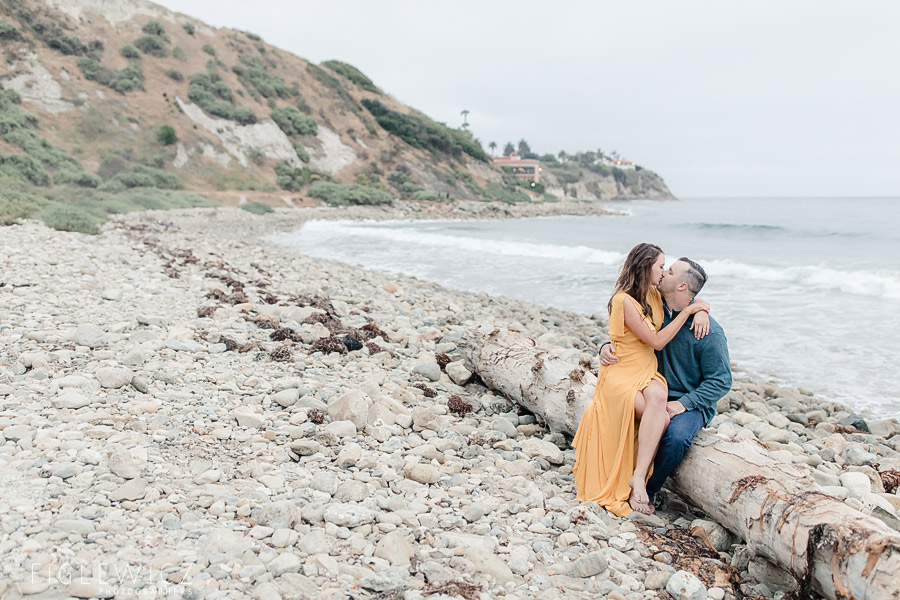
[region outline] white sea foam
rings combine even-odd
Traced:
[[[605,265],[613,265],[624,260],[624,254],[594,248],[582,245],[573,246],[490,239],[415,231],[403,228],[389,228],[380,223],[378,227],[359,226],[338,221],[310,221],[304,224],[301,235],[310,236],[348,236],[356,238],[364,237],[406,244],[476,253],[483,255],[497,255],[517,257],[553,259],[582,262]],[[281,242],[289,242],[292,234],[271,238]]]
[[[779,283],[790,283],[805,286],[819,290],[839,290],[845,293],[894,299],[900,299],[900,273],[893,271],[849,271],[817,266],[798,266],[782,267],[759,266],[728,260],[701,261],[710,278],[723,277],[730,277],[746,280],[756,280]]]

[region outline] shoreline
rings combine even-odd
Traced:
[[[574,499],[569,443],[465,375],[455,347],[463,328],[486,322],[521,330],[543,349],[597,366],[595,351],[606,321],[584,315],[298,255],[260,241],[260,237],[326,214],[346,219],[377,210],[285,209],[260,217],[233,208],[138,213],[118,217],[97,237],[55,232],[35,222],[4,228],[0,326],[0,437],[0,508],[8,540],[0,543],[0,593],[14,597],[34,593],[99,592],[100,581],[89,577],[84,590],[54,580],[62,565],[79,561],[90,569],[103,559],[167,572],[162,580],[171,588],[221,596],[344,598],[352,588],[362,599],[400,588],[409,600],[445,590],[481,586],[471,597],[657,597],[675,572],[691,569],[688,555],[704,567],[696,570],[710,598],[736,598],[738,593],[709,574],[735,572],[742,592],[774,596],[791,585],[779,571],[675,498],[658,519],[619,520]],[[900,469],[900,425],[894,419],[864,422],[871,435],[841,424],[854,416],[844,406],[774,384],[736,381],[709,430],[729,439],[755,439],[779,460],[810,465],[824,489],[865,511],[897,517],[900,495],[887,493],[878,469]],[[698,548],[675,535],[665,557],[644,527],[674,531],[700,524],[724,553],[697,559]],[[358,338],[361,348],[348,351],[344,336]]]

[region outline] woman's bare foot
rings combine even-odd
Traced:
[[[635,475],[629,482],[629,486],[633,489],[629,499],[629,503],[632,509],[643,514],[651,514],[655,513],[655,508],[650,502],[643,479]]]

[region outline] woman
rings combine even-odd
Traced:
[[[581,501],[595,501],[617,516],[625,516],[633,510],[646,513],[653,513],[645,485],[658,443],[668,423],[668,416],[664,409],[667,398],[666,382],[658,372],[655,350],[663,348],[694,313],[709,310],[709,305],[698,298],[662,330],[663,302],[657,287],[664,275],[665,257],[660,247],[642,242],[629,252],[616,283],[615,292],[609,302],[609,335],[616,348],[617,363],[601,368],[592,402],[583,415],[573,442],[576,449],[576,463],[574,469],[577,497]],[[635,435],[635,420],[640,420],[638,439]]]

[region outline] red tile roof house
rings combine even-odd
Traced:
[[[515,152],[507,156],[497,157],[492,158],[493,164],[521,179],[526,179],[539,184],[540,178],[541,169],[539,161],[531,159],[520,159]]]

